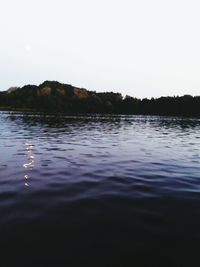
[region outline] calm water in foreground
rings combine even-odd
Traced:
[[[49,115],[0,112],[0,266],[89,266],[167,266],[200,266],[200,120],[168,117],[136,116],[57,116]]]

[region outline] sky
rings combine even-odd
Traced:
[[[46,80],[54,80],[91,90],[121,92],[124,96],[129,95],[141,98],[190,94],[195,95],[200,95],[200,36],[199,32],[200,22],[200,0],[83,0],[0,0],[0,90],[5,90],[12,86],[22,86],[26,84],[39,84]]]

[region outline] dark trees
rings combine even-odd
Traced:
[[[73,113],[93,113],[128,114],[171,115],[192,116],[200,116],[200,96],[193,97],[189,95],[185,95],[180,97],[164,97],[148,99],[138,99],[127,95],[124,99],[120,93],[108,92],[98,93],[79,88],[53,81],[46,81],[39,86],[31,85],[27,85],[21,88],[0,92],[0,107],[10,109],[29,109],[41,111]]]

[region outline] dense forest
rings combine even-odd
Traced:
[[[18,109],[31,110],[54,112],[77,113],[90,113],[128,114],[163,115],[199,116],[200,116],[200,96],[193,97],[189,95],[169,97],[165,97],[146,99],[139,99],[129,96],[122,97],[120,93],[107,92],[101,93],[80,88],[75,87],[71,85],[64,84],[54,81],[46,81],[38,86],[32,85],[27,85],[21,88],[13,87],[6,91],[0,92],[0,108],[10,110]]]

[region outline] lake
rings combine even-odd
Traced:
[[[143,116],[80,116],[68,116],[13,112],[0,112],[0,236],[1,266],[127,266],[199,266],[200,222],[200,119],[194,118]]]

